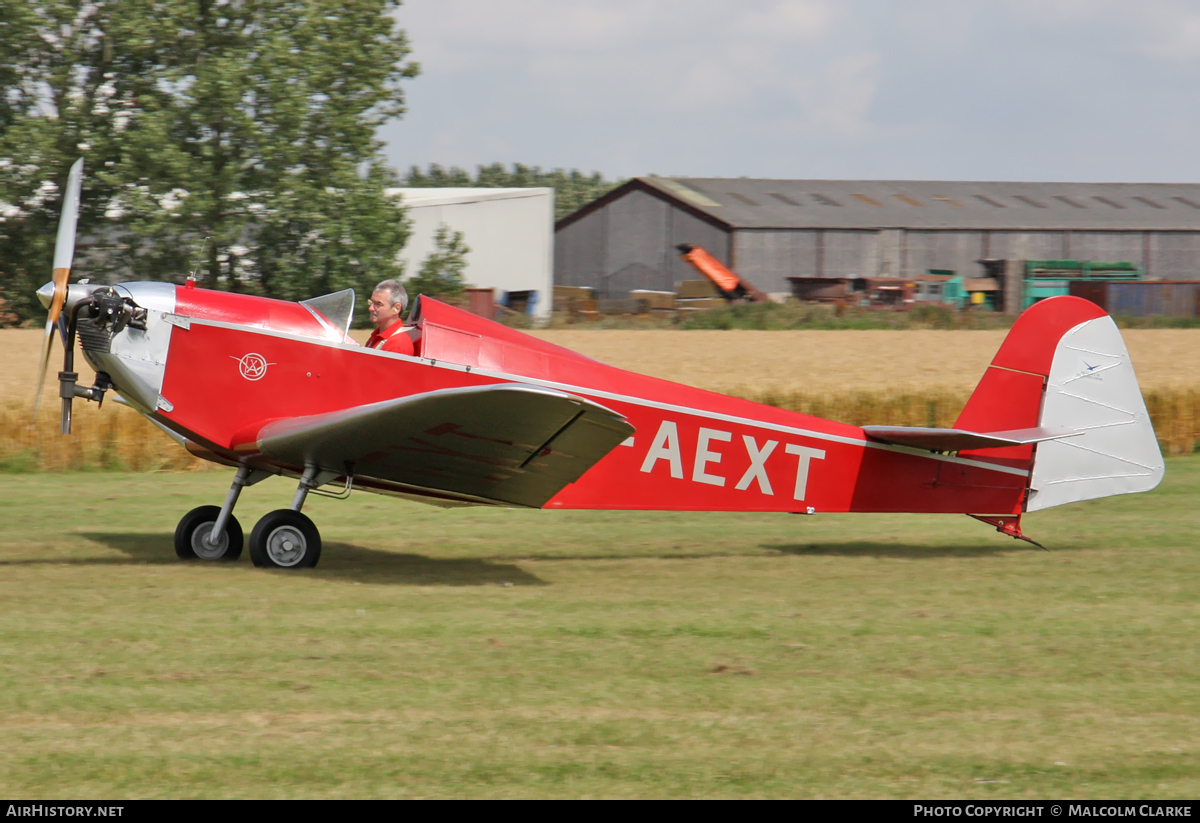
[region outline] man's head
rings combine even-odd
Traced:
[[[393,279],[380,282],[372,293],[368,306],[370,320],[381,332],[399,321],[401,316],[407,307],[408,299],[406,291],[401,283]]]

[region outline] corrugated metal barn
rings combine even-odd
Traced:
[[[1131,262],[1143,267],[1149,279],[1200,280],[1200,184],[1125,184],[792,180],[638,177],[555,224],[555,283],[596,287],[604,297],[625,297],[631,289],[673,289],[675,283],[698,276],[679,256],[674,246],[683,243],[701,245],[764,292],[789,292],[788,277],[915,277],[931,269],[952,270],[967,277],[983,276],[979,258],[1015,260],[1066,258]]]

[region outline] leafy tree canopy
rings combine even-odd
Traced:
[[[454,166],[444,168],[437,164],[431,164],[426,172],[413,165],[403,181],[403,186],[417,188],[440,187],[486,187],[491,188],[550,187],[555,189],[555,219],[559,220],[623,184],[624,180],[606,181],[599,172],[585,174],[575,169],[568,171],[558,168],[546,172],[539,167],[514,164],[510,170],[497,162],[487,166],[479,165],[473,178],[465,169]]]
[[[104,279],[179,279],[196,266],[202,285],[296,299],[347,287],[369,290],[377,280],[401,275],[395,258],[406,238],[406,225],[384,189],[398,182],[383,161],[377,126],[405,112],[401,81],[417,75],[405,34],[395,26],[396,0],[32,0],[0,4],[0,290],[25,317],[40,313],[31,291],[48,278],[61,192],[71,161],[83,155],[86,168],[76,272]]]

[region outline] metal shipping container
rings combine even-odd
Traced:
[[[1112,315],[1190,317],[1200,316],[1200,282],[1186,281],[1119,281],[1115,282],[1073,281],[1070,285],[1070,294],[1092,301]]]

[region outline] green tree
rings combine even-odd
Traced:
[[[377,280],[401,275],[395,258],[408,232],[397,206],[383,191],[397,181],[384,162],[377,126],[405,111],[401,82],[418,74],[405,36],[393,19],[400,0],[159,0],[153,4],[102,0],[36,0],[0,5],[0,202],[0,276],[11,303],[31,315],[30,288],[47,279],[60,191],[70,162],[82,153],[87,167],[80,232],[99,241],[77,257],[77,271],[105,279],[179,279],[198,261],[201,285],[295,299],[346,287],[368,290]],[[203,260],[192,260],[209,237]]]
[[[520,187],[550,187],[555,189],[555,219],[559,220],[623,184],[624,180],[608,181],[597,171],[589,175],[574,169],[568,171],[559,168],[546,172],[539,167],[515,164],[509,169],[498,163],[477,166],[475,176],[456,166],[446,168],[432,163],[425,172],[415,166],[411,167],[403,182],[404,186],[417,188],[434,187],[480,187],[497,188]]]
[[[467,265],[466,256],[471,250],[463,241],[463,232],[451,230],[445,223],[439,225],[434,237],[435,251],[424,260],[417,274],[405,282],[406,290],[413,295],[421,294],[440,299],[454,297],[462,293],[466,285],[463,273]]]

